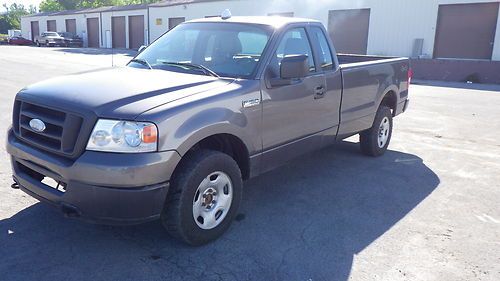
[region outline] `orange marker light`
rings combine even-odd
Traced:
[[[156,143],[158,134],[157,129],[155,125],[150,125],[143,128],[143,136],[142,138],[144,143]]]

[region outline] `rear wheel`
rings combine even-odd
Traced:
[[[373,124],[371,128],[367,130],[360,133],[360,145],[361,151],[365,154],[369,156],[379,156],[385,153],[390,142],[392,134],[392,129],[393,123],[391,110],[385,106],[381,106],[378,110]]]
[[[228,155],[221,152],[209,150],[200,150],[186,155],[173,175],[169,195],[166,201],[161,217],[162,223],[171,236],[191,245],[201,245],[217,239],[228,229],[238,210],[242,194],[242,181],[241,172],[236,162]]]

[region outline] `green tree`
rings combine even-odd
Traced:
[[[43,0],[40,5],[40,11],[43,12],[59,11],[66,10],[71,10],[85,8],[94,8],[106,6],[116,6],[136,4],[144,4],[153,3],[161,0]]]
[[[20,4],[14,3],[9,6],[6,4],[3,5],[6,11],[4,14],[0,15],[0,33],[7,33],[7,30],[12,29],[20,29],[20,17],[29,14],[29,13],[26,9],[23,4]]]
[[[39,8],[40,12],[52,12],[65,10],[65,8],[60,4],[58,0],[43,0],[40,4]]]

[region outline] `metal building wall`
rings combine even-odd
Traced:
[[[438,15],[438,8],[440,4],[494,2],[499,0],[358,0],[354,1],[334,0],[276,0],[272,1],[264,0],[234,0],[161,7],[154,5],[150,7],[150,16],[151,38],[155,39],[167,30],[168,19],[172,17],[184,17],[188,20],[218,13],[229,7],[234,15],[266,15],[272,13],[280,13],[293,12],[295,17],[301,17],[317,19],[327,26],[328,22],[328,15],[330,10],[354,9],[370,9],[369,31],[367,53],[375,55],[400,56],[411,56],[416,39],[423,39],[422,52],[423,57],[431,58],[433,53],[436,27]],[[493,54],[493,60],[500,60],[500,21],[498,21]],[[161,19],[161,24],[157,25],[157,19]]]
[[[146,8],[142,10],[115,12],[114,16],[145,15],[145,29],[149,26],[150,30],[145,30],[145,40],[151,42],[168,30],[169,18],[184,17],[188,20],[217,14],[229,7],[234,15],[265,15],[273,13],[289,13],[293,12],[295,17],[302,17],[320,20],[323,24],[328,25],[328,15],[330,10],[349,9],[359,9],[370,8],[370,15],[367,54],[375,55],[402,56],[411,56],[416,39],[423,39],[422,52],[423,57],[431,58],[433,53],[439,4],[446,4],[497,2],[499,0],[357,0],[353,1],[337,0],[239,0],[225,1],[221,0],[172,6],[149,5],[149,14]],[[39,20],[40,32],[45,31],[46,19],[53,19],[52,15],[42,17],[22,17],[22,32],[24,37],[29,37],[30,25],[30,20]],[[101,47],[107,47],[106,34],[111,28],[111,13],[102,13],[102,25],[100,29]],[[73,17],[71,15],[55,16],[58,27],[65,27],[64,18],[77,18],[77,29],[80,34],[84,29],[85,22],[84,15],[80,14]],[[492,59],[500,61],[500,20],[498,20]],[[152,39],[146,38],[149,33]]]

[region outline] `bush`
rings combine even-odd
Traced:
[[[4,34],[0,34],[0,44],[7,44],[8,42],[8,35]]]

